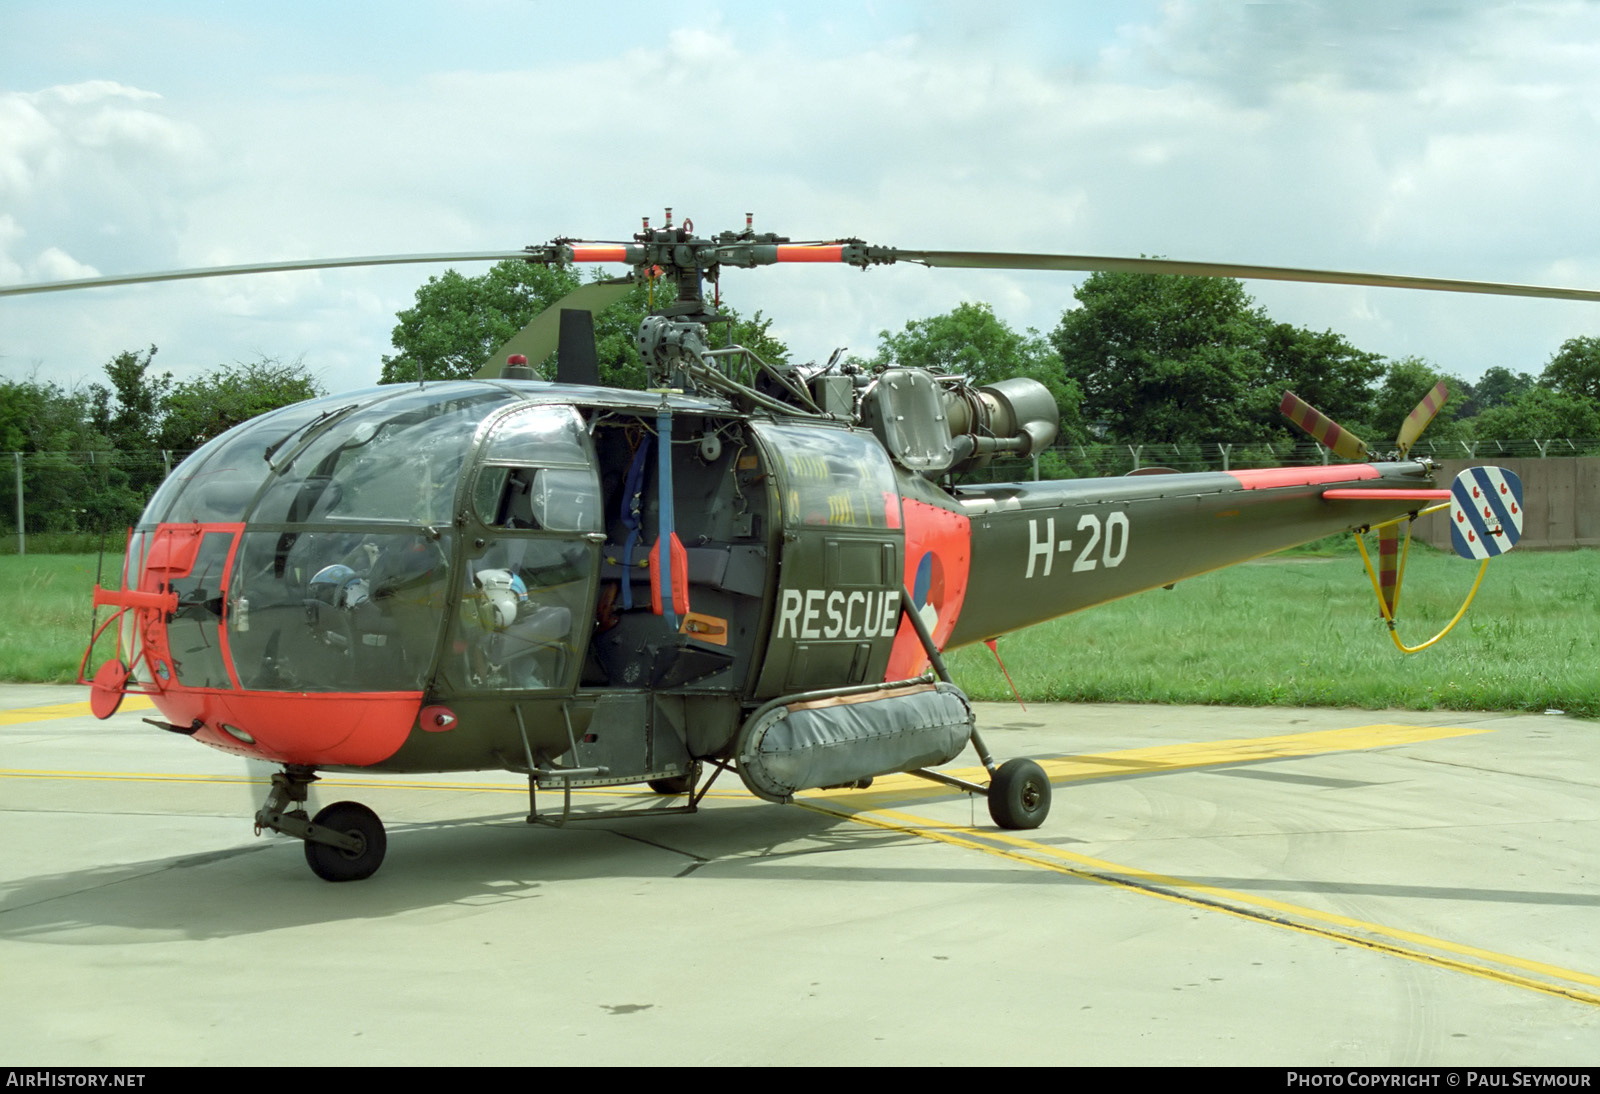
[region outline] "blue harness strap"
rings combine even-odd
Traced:
[[[625,572],[621,586],[623,610],[632,610],[632,582],[633,552],[639,541],[642,529],[642,501],[644,486],[645,469],[651,444],[651,437],[646,435],[638,446],[625,478],[620,517],[622,525],[629,530],[624,544],[622,561]]]
[[[658,571],[660,576],[662,613],[674,631],[678,625],[678,618],[674,607],[672,565],[674,558],[672,547],[675,541],[671,445],[672,418],[664,400],[657,417],[658,461],[658,536],[659,560]]]

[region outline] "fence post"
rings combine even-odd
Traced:
[[[1223,444],[1219,443],[1217,445],[1221,452],[1222,460],[1222,470],[1226,473],[1229,469],[1230,463],[1229,463],[1232,444]]]
[[[23,454],[15,451],[15,497],[19,556],[25,555],[24,495],[23,490]]]
[[[1127,446],[1133,457],[1133,470],[1137,471],[1141,468],[1140,455],[1142,451],[1143,445],[1136,446],[1132,445]]]

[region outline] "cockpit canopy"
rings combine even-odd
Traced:
[[[492,612],[453,610],[461,600],[477,609],[514,607],[512,614],[535,614],[558,594],[526,582],[557,575],[562,627],[541,646],[558,647],[587,613],[576,611],[593,581],[596,548],[587,538],[604,531],[593,450],[581,414],[568,402],[535,402],[499,384],[460,383],[414,388],[386,387],[322,399],[271,413],[217,439],[184,462],[152,498],[131,544],[129,584],[176,591],[180,609],[152,636],[152,671],[190,687],[282,691],[412,691],[425,686],[443,630],[453,614],[476,625],[491,620],[479,645],[517,627]],[[495,539],[496,560],[471,558],[467,577],[458,590],[455,545],[460,521]],[[518,679],[523,687],[569,685],[577,664],[568,656],[538,679],[525,670]],[[455,673],[457,686],[479,686],[490,675],[483,667]],[[492,563],[506,568],[504,591],[479,572]],[[523,581],[517,605],[499,605],[496,594],[513,591]],[[546,610],[539,620],[550,631],[556,614]],[[560,567],[533,563],[558,557]]]
[[[222,523],[283,524],[378,521],[441,526],[449,524],[463,464],[483,423],[496,409],[519,400],[511,391],[485,384],[461,383],[415,388],[384,387],[314,400],[264,415],[211,442],[184,462],[153,497],[142,518],[141,528],[163,523]]]

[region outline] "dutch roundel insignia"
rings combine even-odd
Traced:
[[[1450,517],[1452,545],[1457,554],[1468,559],[1484,559],[1499,555],[1511,549],[1519,539],[1523,524],[1523,495],[1520,480],[1513,472],[1499,467],[1480,466],[1466,469],[1457,476],[1452,485]]]

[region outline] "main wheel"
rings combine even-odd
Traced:
[[[692,780],[688,775],[661,778],[648,780],[648,785],[652,791],[660,795],[669,796],[681,795],[689,793],[692,787]]]
[[[332,882],[361,880],[371,876],[381,865],[386,853],[386,834],[381,821],[373,811],[360,803],[345,801],[329,805],[316,815],[312,823],[355,838],[361,846],[355,851],[346,851],[329,845],[306,841],[305,846],[306,859],[313,872],[322,879]]]
[[[987,797],[991,817],[998,826],[1009,829],[1030,829],[1039,827],[1047,817],[1051,802],[1051,784],[1044,770],[1032,760],[1018,758],[1006,762],[996,770],[991,780]]]
[[[693,761],[685,774],[648,780],[647,784],[652,791],[662,796],[674,796],[688,794],[694,790],[702,767],[698,761]]]

